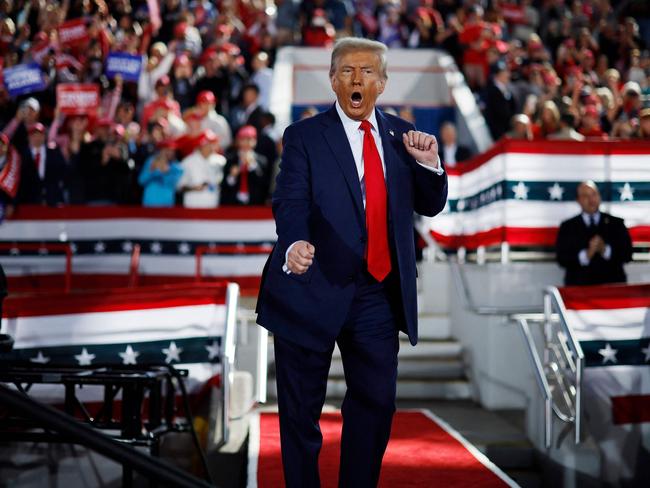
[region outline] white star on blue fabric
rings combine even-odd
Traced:
[[[556,200],[561,201],[563,197],[564,192],[564,188],[561,186],[556,182],[552,187],[548,187],[549,196],[550,200]]]
[[[125,253],[131,253],[133,250],[133,243],[130,241],[124,241],[122,244],[122,251]]]
[[[180,354],[184,349],[177,347],[174,341],[171,341],[168,348],[163,348],[162,351],[166,356],[165,361],[168,364],[174,361],[180,362]]]
[[[610,344],[608,343],[607,343],[604,349],[602,349],[598,350],[599,354],[603,356],[602,364],[606,364],[609,360],[613,363],[617,363],[616,354],[617,354],[617,350],[612,348]]]
[[[133,349],[131,345],[127,345],[125,352],[118,353],[122,359],[125,366],[130,364],[135,365],[137,364],[136,358],[141,354]]]
[[[634,190],[628,182],[626,182],[623,187],[619,188],[618,190],[620,194],[620,201],[633,201],[634,199],[634,195],[633,197]]]
[[[160,242],[155,241],[150,244],[150,251],[155,254],[160,254],[162,250],[162,246]]]
[[[50,358],[43,355],[42,351],[39,350],[36,357],[32,358],[30,358],[30,362],[40,364],[45,364],[49,362]]]
[[[190,251],[190,247],[188,243],[186,242],[181,242],[178,246],[178,250],[180,254],[189,254]]]
[[[521,181],[511,189],[513,190],[515,197],[515,199],[519,199],[524,200],[528,199],[528,196],[529,188]]]
[[[106,246],[104,242],[100,241],[99,241],[95,244],[94,249],[95,253],[104,253],[106,249]]]
[[[89,354],[85,346],[82,350],[81,354],[73,356],[75,357],[75,358],[78,362],[80,366],[86,366],[91,365],[92,361],[96,358],[96,354]]]
[[[209,360],[212,360],[219,356],[220,351],[220,347],[219,346],[216,342],[212,342],[212,344],[204,346],[208,352]]]

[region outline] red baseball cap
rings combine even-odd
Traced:
[[[595,118],[599,118],[599,113],[597,108],[593,105],[587,105],[585,109],[584,115],[586,116],[590,116]]]
[[[45,132],[45,128],[43,124],[39,122],[37,122],[29,126],[28,131],[29,136],[35,132],[39,132],[43,133]]]
[[[255,127],[251,125],[246,125],[242,127],[241,127],[237,133],[237,138],[257,138],[257,131]]]
[[[210,143],[218,142],[219,138],[218,137],[212,130],[208,129],[201,136],[198,141],[198,145],[201,146]]]
[[[196,101],[197,105],[203,103],[216,104],[216,98],[213,92],[209,90],[202,90],[197,96]]]

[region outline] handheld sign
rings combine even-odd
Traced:
[[[62,113],[66,115],[92,115],[96,112],[100,102],[99,91],[98,85],[92,84],[65,83],[57,85],[57,105]]]
[[[142,66],[142,57],[138,55],[133,55],[125,53],[110,52],[106,60],[105,72],[108,78],[115,78],[116,75],[121,75],[124,81],[138,82]]]
[[[42,71],[36,62],[35,63],[23,64],[4,69],[4,84],[7,91],[11,97],[32,93],[44,90],[46,86]]]
[[[86,21],[82,18],[78,19],[75,19],[65,22],[58,27],[58,31],[59,43],[63,46],[73,46],[78,47],[87,43],[90,38],[86,24]]]

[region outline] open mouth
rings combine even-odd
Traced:
[[[357,91],[353,92],[350,98],[352,107],[357,108],[361,107],[362,100],[363,98],[361,93]]]

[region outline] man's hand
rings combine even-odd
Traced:
[[[604,241],[601,236],[595,235],[590,239],[589,244],[587,251],[587,254],[590,260],[598,253],[602,255],[604,253],[606,246]]]
[[[412,157],[422,164],[436,168],[438,167],[438,145],[435,136],[419,131],[410,130],[409,132],[403,134],[403,141],[407,151]]]
[[[298,274],[302,274],[306,272],[308,268],[312,265],[315,251],[315,249],[313,245],[306,241],[297,241],[293,246],[287,256],[287,268],[293,273]]]

